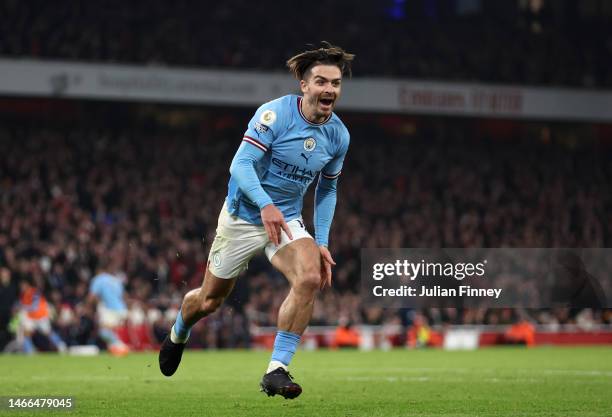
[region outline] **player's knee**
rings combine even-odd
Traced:
[[[321,278],[320,271],[314,268],[307,268],[302,272],[298,278],[296,285],[301,292],[309,293],[313,293],[317,291],[320,287]]]
[[[223,301],[222,297],[208,297],[203,299],[200,305],[200,309],[202,313],[209,314],[213,313],[214,312],[219,308]]]

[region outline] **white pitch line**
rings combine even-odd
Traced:
[[[424,377],[400,377],[370,376],[351,376],[347,377],[333,378],[339,380],[353,382],[387,382],[391,383],[402,382],[434,382],[455,383],[468,383],[473,380],[470,378],[451,378],[439,376],[434,378]],[[545,383],[548,379],[535,377],[530,378],[504,377],[486,378],[480,379],[480,381],[498,384],[514,384],[521,383],[538,384]],[[586,383],[596,383],[596,381],[573,380],[569,383],[583,385]]]
[[[31,380],[42,381],[86,381],[122,381],[128,380],[132,379],[127,375],[109,376],[76,376],[40,375],[31,376]]]
[[[360,382],[378,381],[397,382],[424,382],[432,380],[428,377],[378,377],[364,376],[360,377],[359,376],[355,377],[351,377],[341,378],[340,379],[349,381]]]
[[[505,373],[519,372],[520,373],[546,374],[550,375],[559,374],[564,374],[578,376],[597,376],[612,377],[612,371],[592,370],[555,369],[512,368],[376,368],[376,372],[397,374],[406,373],[410,374],[423,372],[424,373]],[[366,368],[326,368],[326,372],[331,372],[362,373],[370,370]]]

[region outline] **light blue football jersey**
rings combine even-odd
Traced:
[[[255,169],[263,189],[283,214],[287,222],[300,217],[303,205],[303,197],[309,186],[319,174],[325,179],[335,179],[340,175],[350,139],[349,132],[336,114],[332,113],[328,119],[321,123],[313,123],[307,120],[301,110],[302,97],[295,95],[286,95],[261,106],[250,121],[242,141],[241,147],[255,147],[266,153],[256,164]],[[230,177],[226,201],[229,212],[253,224],[261,225],[260,208],[256,202],[250,200],[239,187],[235,178]]]
[[[127,308],[123,298],[124,286],[122,282],[119,278],[107,273],[100,273],[93,278],[90,287],[90,293],[94,294],[106,308],[116,311],[125,311]]]

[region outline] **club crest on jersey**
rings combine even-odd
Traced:
[[[313,151],[315,149],[316,145],[316,141],[315,139],[311,137],[312,138],[307,138],[304,142],[304,149],[309,152]]]
[[[266,110],[261,114],[260,118],[260,122],[267,126],[271,126],[275,121],[277,116],[276,117],[276,113],[272,110]]]

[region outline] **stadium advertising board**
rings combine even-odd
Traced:
[[[258,105],[288,91],[296,91],[296,84],[289,75],[270,72],[198,70],[172,68],[62,62],[56,61],[51,62],[28,60],[0,59],[0,94],[10,96],[31,96],[167,102],[202,104],[246,106]],[[418,81],[376,78],[357,78],[345,81],[351,85],[345,90],[340,109],[360,111],[490,117],[527,118],[606,121],[612,120],[612,93],[554,88],[510,87],[497,85]]]

